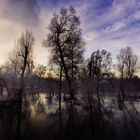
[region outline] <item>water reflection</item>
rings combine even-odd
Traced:
[[[95,107],[88,109],[83,108],[77,104],[67,102],[62,99],[62,108],[61,112],[62,122],[62,129],[60,134],[59,119],[59,101],[58,95],[53,95],[51,102],[48,93],[36,93],[34,94],[29,94],[23,101],[22,121],[21,124],[22,139],[42,139],[40,140],[47,139],[59,139],[57,138],[66,139],[73,139],[77,138],[84,139],[104,139],[101,137],[105,137],[109,139],[116,137],[116,140],[121,139],[129,139],[136,138],[134,139],[140,138],[139,134],[140,126],[139,111],[140,113],[140,102],[134,102],[124,101],[124,107],[121,111],[118,106],[117,99],[114,97],[102,97],[101,101],[102,107],[101,105],[102,117],[100,117]],[[17,104],[15,106],[0,108],[0,140],[7,140],[11,139],[12,140],[16,139],[17,131],[16,133],[17,127]]]
[[[55,114],[58,107],[58,102],[56,97],[54,97],[53,102],[52,100],[51,105],[48,100],[50,100],[47,97],[47,93],[39,93],[39,97],[38,95],[34,95],[33,100],[30,99],[32,98],[29,98],[30,102],[31,118],[32,121],[37,121],[37,122],[41,121],[40,122],[44,120],[44,122],[47,118],[47,115],[50,114]]]

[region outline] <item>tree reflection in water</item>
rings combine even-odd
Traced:
[[[95,107],[91,108],[88,110],[81,107],[77,105],[73,102],[69,103],[69,102],[62,101],[62,129],[60,132],[59,121],[59,105],[58,96],[54,95],[51,103],[49,102],[47,97],[47,93],[39,93],[39,99],[38,94],[30,95],[26,103],[25,103],[23,99],[23,106],[21,126],[21,139],[29,139],[34,140],[39,139],[43,140],[48,139],[52,140],[55,139],[66,139],[70,140],[77,139],[114,139],[118,140],[123,139],[136,139],[140,138],[139,129],[140,131],[140,124],[139,115],[138,111],[134,110],[131,102],[125,102],[125,107],[121,112],[118,108],[117,101],[113,98],[107,98],[107,97],[102,100],[102,116],[99,116],[98,111]],[[0,107],[0,140],[15,140],[17,135],[16,129],[17,127],[17,105],[12,105],[9,107]],[[134,103],[137,110],[139,109],[139,103]]]

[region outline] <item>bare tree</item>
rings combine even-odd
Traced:
[[[59,79],[60,77],[59,84],[59,114],[60,130],[62,127],[61,106],[61,99],[62,77],[64,74],[64,78],[67,82],[70,102],[71,109],[69,110],[73,110],[73,104],[72,100],[75,100],[74,92],[76,91],[76,88],[74,88],[74,79],[77,77],[80,63],[83,61],[84,43],[82,40],[81,34],[81,30],[79,26],[80,25],[80,21],[78,16],[76,16],[76,12],[74,8],[70,7],[69,9],[63,8],[62,8],[58,14],[54,14],[49,27],[50,32],[49,30],[48,38],[44,43],[46,46],[50,48],[52,56],[51,61],[56,64],[58,68],[59,66]],[[71,121],[70,125],[73,126],[73,111],[69,111],[70,122]]]
[[[19,103],[18,120],[17,130],[18,134],[18,139],[20,139],[20,128],[21,120],[22,104],[22,97],[24,93],[24,80],[25,74],[27,71],[29,67],[31,62],[32,62],[32,49],[34,42],[34,38],[31,32],[30,32],[26,30],[24,33],[23,32],[21,36],[18,40],[17,38],[15,50],[13,52],[12,56],[10,60],[14,67],[16,72],[18,73],[20,80],[20,89],[18,91]]]
[[[98,50],[94,52],[93,52],[90,59],[88,64],[89,72],[89,76],[93,76],[93,79],[94,77],[97,83],[97,88],[96,86],[97,91],[98,107],[100,113],[101,111],[100,95],[100,82],[105,76],[109,76],[111,68],[112,60],[111,53],[106,51],[106,50]]]
[[[111,68],[112,60],[111,53],[106,51],[106,50],[98,50],[94,52],[93,52],[91,56],[90,61],[88,65],[89,69],[89,75],[91,75],[96,78],[100,80],[105,76],[103,75],[108,75]]]
[[[138,57],[137,55],[133,53],[133,51],[131,47],[128,47],[121,49],[118,55],[117,54],[118,65],[117,63],[118,72],[120,73],[121,83],[121,93],[124,98],[124,89],[123,91],[124,85],[124,79],[128,79],[129,81],[128,88],[129,90],[130,85],[130,81],[134,75],[134,73],[135,73],[137,69],[137,65]]]
[[[9,60],[11,64],[14,68],[15,70],[15,74],[16,72],[21,79],[23,78],[21,77],[24,77],[26,71],[30,69],[30,65],[33,63],[32,58],[32,47],[34,43],[34,38],[32,34],[32,33],[27,30],[23,33],[22,33],[21,37],[19,39],[18,38],[16,42],[16,46],[14,50],[13,51],[10,56],[10,60]]]
[[[134,54],[132,49],[131,47],[128,47],[121,49],[118,55],[117,54],[118,65],[117,65],[119,73],[120,73],[120,77],[123,78],[131,78],[133,77],[135,72],[136,72],[137,68],[137,64],[138,56]]]
[[[49,33],[48,38],[45,42],[44,40],[44,44],[48,44],[46,46],[51,48],[52,56],[51,60],[57,65],[60,67],[62,67],[62,71],[64,72],[68,85],[69,89],[69,92],[71,99],[74,99],[74,96],[72,86],[72,79],[76,76],[78,69],[79,64],[82,62],[83,58],[84,47],[83,49],[84,44],[81,38],[81,30],[79,27],[80,24],[79,17],[76,16],[76,12],[74,8],[72,7],[71,7],[68,9],[62,8],[58,14],[54,14],[49,27],[50,32]]]

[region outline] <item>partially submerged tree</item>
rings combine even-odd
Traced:
[[[71,7],[68,9],[62,8],[58,14],[54,14],[49,27],[49,32],[48,39],[45,41],[44,42],[45,45],[51,49],[52,56],[51,60],[57,65],[62,68],[60,68],[64,73],[68,84],[69,90],[69,92],[71,99],[74,99],[74,97],[72,85],[72,80],[74,79],[78,72],[78,68],[83,59],[84,45],[84,44],[81,37],[81,29],[79,28],[80,22],[79,17],[76,16],[76,12],[74,8],[72,7]]]
[[[96,81],[97,85],[96,90],[97,88],[97,92],[98,106],[99,112],[101,112],[100,94],[100,82],[105,76],[109,76],[111,68],[112,60],[111,53],[105,50],[98,50],[94,52],[93,52],[90,59],[88,64],[89,76],[92,76]]]
[[[76,88],[74,88],[73,80],[77,77],[80,63],[83,61],[84,43],[82,40],[81,34],[81,30],[79,26],[80,25],[80,21],[78,16],[76,16],[76,12],[74,8],[70,7],[69,9],[63,8],[58,12],[60,13],[55,14],[51,20],[51,22],[49,28],[49,32],[47,40],[43,43],[49,48],[50,48],[52,56],[51,61],[52,62],[56,64],[59,70],[59,79],[60,77],[59,84],[59,113],[60,131],[62,127],[61,107],[61,99],[62,77],[64,74],[64,78],[67,82],[68,88],[68,92],[70,97],[68,100],[68,102],[70,98],[70,101],[69,118],[71,122],[70,125],[73,126],[73,104],[72,100],[75,100],[74,91],[76,91]]]
[[[31,32],[30,32],[26,30],[24,33],[22,33],[21,37],[18,39],[17,40],[15,50],[14,50],[10,60],[13,65],[13,66],[15,69],[16,73],[18,73],[18,77],[20,78],[20,89],[18,91],[19,108],[18,115],[18,125],[17,129],[18,133],[18,137],[20,140],[20,124],[21,120],[22,104],[22,97],[24,93],[24,80],[25,74],[27,71],[29,67],[31,62],[32,62],[32,49],[34,42],[34,38]]]
[[[137,65],[138,57],[137,55],[133,53],[133,51],[131,47],[128,47],[121,49],[118,55],[117,56],[118,63],[117,65],[118,71],[120,75],[121,81],[121,93],[123,97],[124,95],[124,89],[123,91],[124,85],[124,79],[128,79],[129,81],[128,88],[129,90],[130,82],[130,81],[134,75],[137,69]]]

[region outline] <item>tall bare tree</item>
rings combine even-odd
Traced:
[[[121,49],[118,55],[117,54],[118,66],[117,64],[118,70],[119,72],[121,77],[124,78],[132,78],[137,69],[137,65],[138,57],[137,55],[133,53],[133,51],[131,47],[128,47]]]
[[[24,77],[26,71],[30,69],[30,65],[33,63],[32,58],[32,49],[34,42],[34,38],[32,34],[32,33],[27,30],[23,33],[22,33],[21,37],[19,39],[18,38],[16,42],[16,46],[15,48],[11,54],[10,56],[10,60],[11,66],[12,64],[15,70],[15,73],[17,73],[19,77]]]
[[[93,76],[95,79],[97,83],[97,91],[98,107],[100,113],[101,111],[100,96],[100,82],[105,76],[109,76],[111,68],[112,60],[111,53],[106,51],[106,50],[98,50],[94,52],[93,52],[89,61],[88,66],[89,72],[89,76]]]
[[[137,69],[137,65],[138,57],[136,54],[135,55],[131,47],[127,47],[122,49],[121,49],[118,55],[117,56],[118,63],[117,65],[118,71],[120,75],[121,81],[121,93],[123,97],[124,95],[124,89],[123,91],[124,85],[124,79],[128,79],[129,81],[128,88],[129,90],[131,78],[133,77]]]
[[[48,38],[45,42],[44,40],[44,44],[48,44],[46,46],[51,48],[52,56],[51,60],[57,65],[60,67],[62,67],[62,70],[64,73],[68,84],[70,97],[74,100],[74,96],[72,86],[72,81],[75,76],[76,76],[78,69],[79,65],[82,61],[83,60],[84,44],[81,37],[81,31],[80,26],[79,28],[80,22],[79,17],[76,16],[76,12],[74,8],[72,7],[68,8],[70,9],[62,8],[58,14],[54,14],[49,27],[49,33]]]
[[[20,128],[21,120],[22,104],[22,97],[24,93],[24,80],[25,74],[29,68],[30,64],[31,62],[32,64],[32,49],[34,42],[34,38],[32,34],[32,33],[27,30],[23,33],[22,34],[21,36],[18,40],[17,38],[16,45],[15,50],[14,50],[10,59],[10,60],[14,67],[16,72],[18,73],[18,77],[20,78],[20,89],[18,91],[19,103],[18,120],[17,133],[18,131],[18,139],[20,139]]]
[[[89,75],[91,75],[96,78],[100,80],[102,79],[104,75],[108,75],[111,68],[112,60],[111,53],[106,51],[106,50],[98,50],[92,53],[88,66],[89,68]]]

